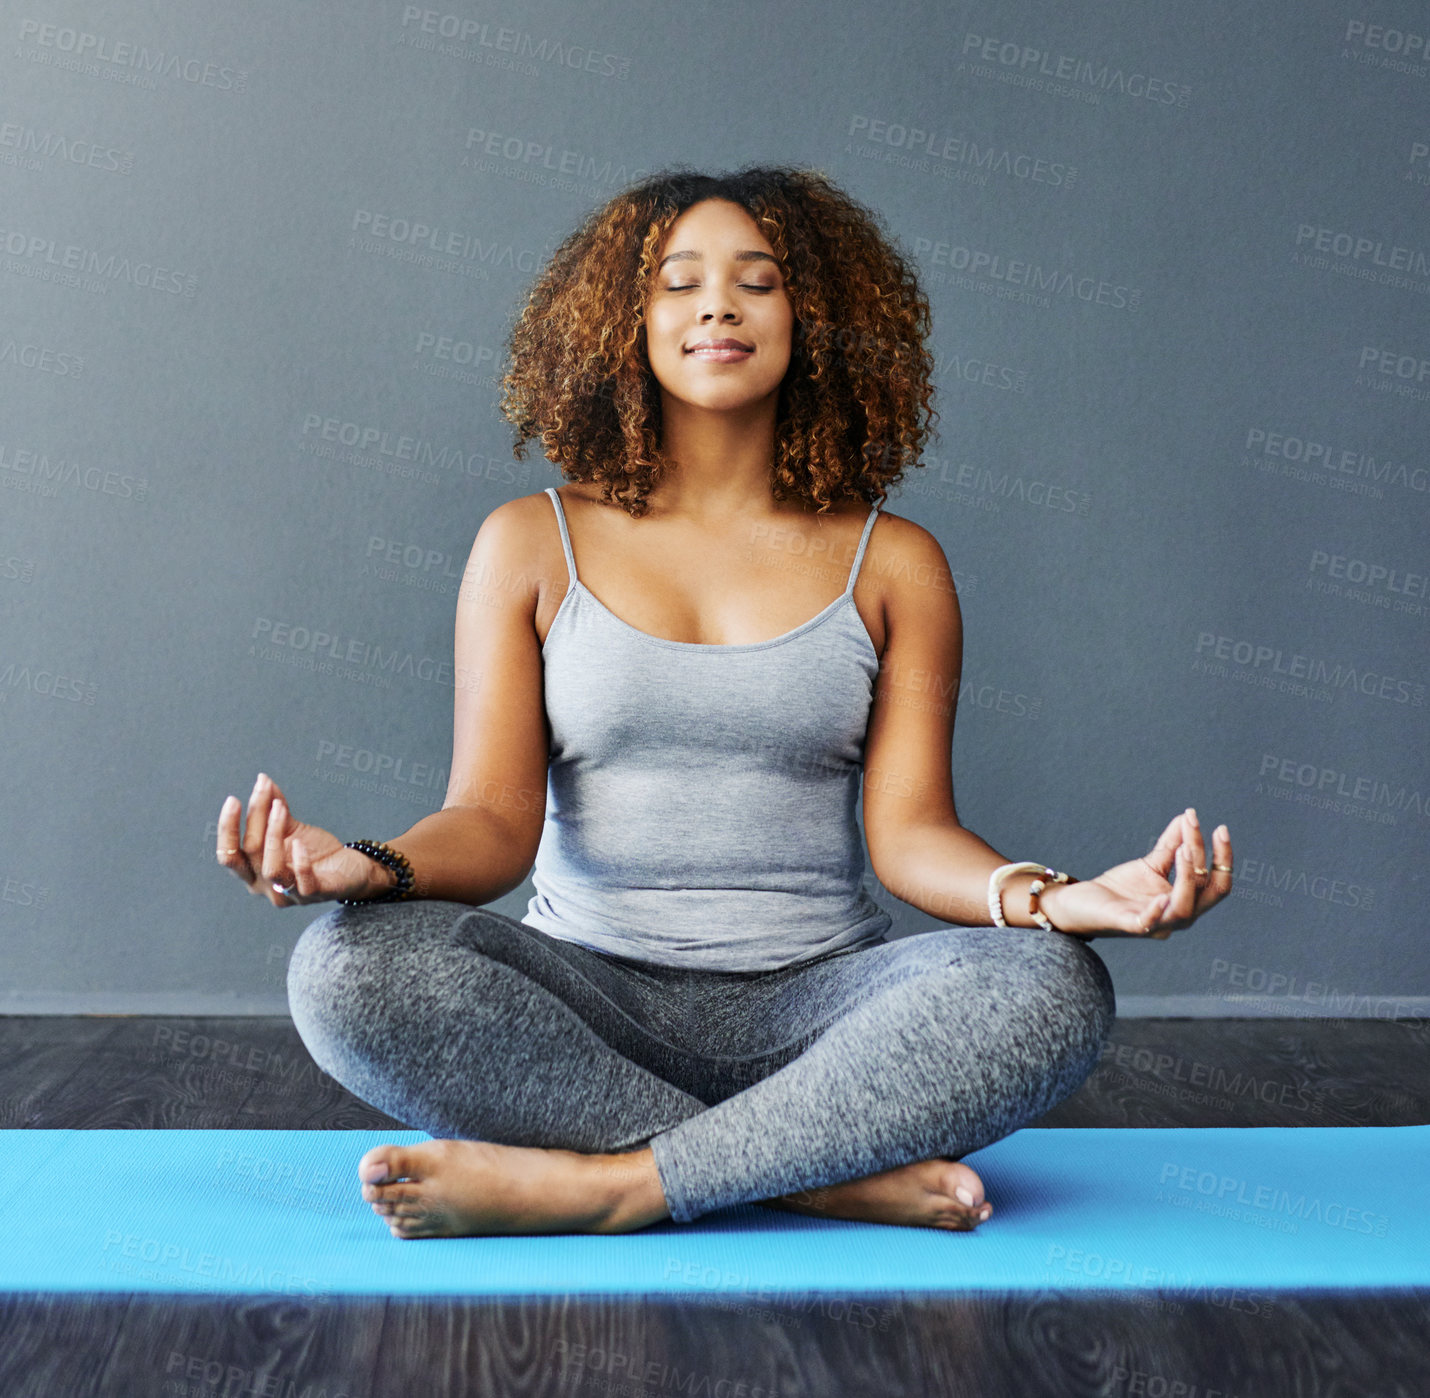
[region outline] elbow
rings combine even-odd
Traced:
[[[923,906],[931,900],[939,902],[943,895],[943,875],[957,863],[958,843],[949,839],[952,833],[961,829],[956,820],[930,820],[884,830],[868,841],[869,865],[878,882],[894,896],[915,906]]]
[[[903,895],[901,891],[902,879],[899,860],[895,857],[893,851],[881,845],[877,847],[870,843],[868,851],[869,856],[868,860],[869,868],[877,882],[892,895],[902,899]]]

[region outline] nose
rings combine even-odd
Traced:
[[[712,278],[704,290],[698,318],[703,325],[716,315],[722,320],[738,321],[739,314],[733,293],[722,285],[718,278]]]

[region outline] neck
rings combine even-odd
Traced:
[[[771,495],[770,476],[773,462],[776,395],[736,412],[703,408],[663,396],[661,443],[670,468],[649,496],[652,514],[710,524],[772,514],[782,507]]]

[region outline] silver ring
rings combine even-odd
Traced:
[[[271,885],[275,891],[285,896],[291,897],[296,896],[297,892],[296,885],[290,888],[282,885],[274,880]]]

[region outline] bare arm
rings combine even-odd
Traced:
[[[1002,865],[1018,861],[1000,854],[974,832],[955,823],[907,827],[896,865],[887,878],[880,873],[880,880],[897,898],[947,923],[984,927],[991,922],[987,897],[989,876]],[[1005,921],[1011,927],[1032,927],[1037,925],[1030,913],[1028,891],[1034,876],[1030,874],[1012,875],[1003,885],[1002,908]],[[1056,908],[1057,886],[1051,886],[1040,896],[1040,905],[1048,916]]]
[[[975,926],[988,925],[987,883],[993,870],[1012,861],[960,823],[954,803],[950,759],[962,664],[963,639],[961,613],[950,569],[939,542],[919,525],[890,515],[891,529],[882,549],[892,579],[886,604],[886,641],[866,743],[863,803],[866,832],[874,873],[893,896],[945,922]],[[1003,895],[1004,918],[1010,926],[1034,927],[1026,895],[1034,876],[1022,873],[1007,880]],[[1051,888],[1043,896],[1044,907],[1056,897]]]
[[[1055,851],[1022,851],[1008,859],[959,822],[953,799],[950,756],[962,661],[961,613],[945,556],[934,536],[911,522],[889,516],[893,530],[880,551],[891,578],[884,607],[887,635],[865,749],[864,816],[870,859],[876,876],[896,897],[945,922],[977,926],[991,922],[987,899],[988,877],[1001,865],[1035,857],[1057,864]],[[1147,936],[1162,939],[1216,905],[1231,891],[1232,847],[1225,825],[1213,831],[1211,859],[1194,810],[1175,815],[1150,853],[1075,884],[1047,886],[1038,902],[1055,930],[1076,936]],[[1003,885],[1002,910],[1008,926],[1035,928],[1028,894],[1035,875],[1019,873]]]
[[[494,901],[522,884],[532,868],[544,821],[549,740],[544,709],[542,658],[534,621],[539,590],[532,530],[540,526],[532,506],[545,503],[545,496],[508,502],[487,515],[475,539],[458,597],[454,654],[454,744],[449,784],[443,808],[386,843],[409,859],[414,872],[414,896],[480,905]],[[373,861],[374,892],[395,885],[396,875]]]
[[[495,901],[519,886],[530,871],[531,861],[516,856],[518,848],[509,828],[487,808],[450,806],[423,818],[400,837],[386,841],[389,847],[404,855],[412,865],[414,877],[412,897],[482,905]],[[372,879],[367,897],[374,897],[396,884],[396,874],[372,860]]]
[[[456,617],[453,761],[444,807],[386,843],[409,860],[413,875],[412,896],[482,905],[520,886],[534,863],[544,821],[549,738],[545,712],[543,665],[534,620],[542,584],[538,555],[541,496],[512,500],[488,514],[477,534],[460,590]],[[275,906],[374,898],[397,884],[397,874],[325,829],[294,819],[280,787],[260,773],[241,831],[241,803],[231,795],[219,811],[217,861]]]

